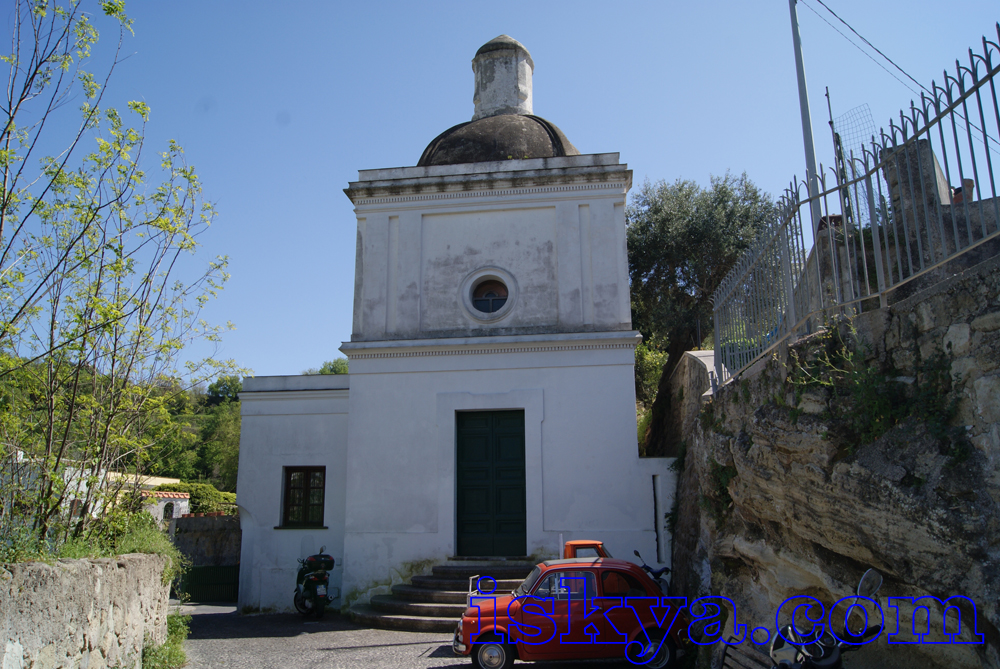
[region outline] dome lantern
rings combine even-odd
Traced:
[[[471,120],[452,127],[439,135],[426,147],[417,164],[421,167],[519,159],[547,158],[580,155],[578,151],[557,126],[544,119],[533,115],[532,100],[532,76],[534,65],[530,54],[522,44],[507,35],[502,35],[482,45],[471,62],[475,77],[474,105],[475,112]]]
[[[533,61],[527,49],[520,43],[507,35],[500,35],[484,45],[478,50],[471,64],[475,75],[475,85],[473,101],[475,106],[473,121],[500,114],[511,114],[532,115],[532,85]]]

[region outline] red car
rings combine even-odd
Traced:
[[[572,558],[551,560],[538,564],[518,588],[508,595],[471,593],[469,605],[455,633],[452,650],[459,655],[471,655],[474,667],[485,669],[508,669],[516,658],[523,661],[626,657],[653,669],[662,669],[674,663],[678,647],[689,644],[686,634],[687,619],[680,611],[686,602],[683,598],[667,599],[659,587],[641,568],[629,561],[609,558]]]

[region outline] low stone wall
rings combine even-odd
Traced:
[[[144,642],[163,644],[167,635],[168,587],[161,582],[166,559],[155,555],[130,554],[108,559],[59,560],[54,564],[36,562],[0,565],[0,666],[4,669],[26,669],[140,667]]]
[[[171,540],[181,553],[190,560],[193,566],[224,566],[235,565],[240,562],[241,539],[242,535],[239,516],[209,515],[205,516],[191,516],[173,519],[170,524]]]
[[[682,435],[687,435],[692,433],[704,403],[711,394],[710,371],[714,372],[714,351],[687,351],[673,371],[668,384],[671,400],[669,404],[669,423],[674,431]]]

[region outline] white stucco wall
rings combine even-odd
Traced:
[[[568,157],[362,171],[348,190],[357,214],[357,242],[353,342],[492,334],[630,330],[627,253],[625,242],[625,197],[631,182],[631,172],[618,161],[618,153]],[[467,278],[479,268],[498,267],[514,280],[516,307],[502,321],[484,322],[462,305]]]
[[[634,347],[640,339],[631,329],[624,206],[632,174],[615,153],[566,157],[362,171],[346,191],[355,206],[358,233],[353,340],[340,348],[352,361],[345,531],[345,598],[364,598],[456,552],[456,415],[457,411],[523,409],[525,413],[527,552],[546,557],[561,553],[560,538],[601,538],[617,555],[628,556],[638,547],[650,563],[670,552],[654,503],[654,475],[659,505],[670,511],[672,478],[665,461],[641,462],[637,455],[634,392]],[[469,288],[483,272],[493,272],[509,286],[508,305],[495,317],[476,313],[468,299]]]
[[[340,588],[343,574],[343,533],[345,510],[345,475],[349,376],[345,375],[302,376],[246,378],[240,395],[242,423],[237,493],[242,533],[239,605],[241,610],[293,610],[292,599],[299,558],[317,553],[323,545],[337,563],[330,575],[330,587]],[[324,529],[275,529],[281,524],[283,468],[294,466],[326,466]]]
[[[170,497],[158,496],[154,494],[144,495],[144,509],[148,512],[158,521],[168,524],[171,519],[180,517],[190,512],[190,497]],[[168,517],[164,517],[164,511],[167,504],[172,504],[172,514]]]
[[[653,500],[653,473],[662,473],[637,456],[633,369],[636,332],[564,335],[531,335],[422,341],[345,344],[341,349],[351,358],[350,439],[347,467],[344,592],[349,600],[395,577],[408,577],[408,564],[425,560],[442,561],[455,554],[456,411],[522,409],[525,413],[527,552],[551,558],[560,551],[559,537],[603,539],[615,555],[630,556],[638,548],[651,564],[657,555]],[[659,461],[663,476],[668,477],[667,464]]]
[[[672,507],[675,478],[667,460],[641,461],[637,452],[634,387],[634,348],[640,336],[631,330],[624,208],[632,174],[613,154],[363,171],[346,192],[356,207],[358,244],[352,341],[340,348],[351,359],[348,377],[269,377],[246,380],[241,394],[243,421],[238,492],[243,530],[240,607],[290,610],[297,560],[325,546],[338,562],[330,586],[341,587],[343,604],[368,597],[456,553],[456,414],[463,411],[524,410],[525,425],[527,552],[543,559],[561,554],[560,539],[600,539],[620,558],[638,548],[649,563],[670,560],[663,516]],[[279,530],[284,466],[327,466],[325,530]],[[474,311],[469,294],[485,272],[504,281],[511,292],[506,306],[494,315]]]

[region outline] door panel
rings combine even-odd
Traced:
[[[496,412],[460,412],[456,414],[457,444],[457,554],[483,556],[523,556],[526,552],[525,468],[524,453],[524,411],[500,411]]]
[[[549,639],[548,627],[544,630],[545,634],[539,637],[539,641],[548,639],[547,643],[519,644],[519,650],[533,659],[549,657],[564,659],[595,657],[595,648],[586,629],[585,610],[597,595],[595,574],[590,571],[574,570],[548,573],[533,593],[537,598],[553,598],[551,618],[555,625],[555,633]],[[541,627],[537,620],[538,616],[532,616],[531,624]],[[525,620],[522,606],[521,619]]]

